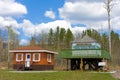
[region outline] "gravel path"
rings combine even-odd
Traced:
[[[111,75],[114,77],[120,79],[120,70],[117,71]]]
[[[58,71],[10,71],[8,72],[17,73],[46,73],[44,72],[48,73],[56,72]]]

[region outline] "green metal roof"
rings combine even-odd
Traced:
[[[98,49],[89,49],[85,50],[85,49],[78,50],[74,50],[70,49],[72,50],[61,50],[60,54],[62,58],[103,58],[110,59],[110,56],[108,52],[104,50]]]

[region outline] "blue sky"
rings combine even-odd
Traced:
[[[56,19],[61,19],[59,17],[59,13],[57,9],[63,6],[64,2],[64,0],[51,0],[53,1],[47,0],[16,0],[16,2],[20,3],[26,6],[27,11],[28,13],[24,15],[22,16],[24,17],[16,18],[17,22],[22,23],[24,19],[30,20],[33,24],[38,24],[43,22],[46,23],[52,21],[54,21]],[[50,11],[50,10],[54,11],[55,15],[56,15],[55,19],[52,19],[45,16],[44,15],[46,11]],[[29,37],[28,37],[23,34],[20,36],[20,39],[26,39],[27,40],[31,38]],[[20,33],[25,33],[20,29],[19,29]]]
[[[21,18],[22,20],[17,19],[19,20],[17,21],[20,21],[20,23],[24,18],[29,20],[33,23],[38,24],[44,22],[48,22],[53,20],[55,19],[51,19],[44,16],[45,12],[50,10],[54,11],[54,12],[56,15],[56,19],[59,19],[59,15],[58,8],[62,7],[64,4],[64,0],[16,0],[16,2],[18,2],[26,6],[28,12],[26,16],[25,14],[23,18]]]
[[[38,35],[42,33],[43,32],[48,32],[50,28],[56,29],[57,25],[58,26],[65,28],[65,29],[70,28],[74,34],[75,34],[82,31],[86,29],[91,29],[91,28],[95,29],[99,31],[107,32],[108,27],[107,26],[107,13],[105,7],[104,9],[105,3],[104,5],[104,0],[0,0],[0,29],[5,29],[7,25],[8,26],[12,26],[14,31],[18,34],[19,34],[19,38],[20,42],[21,45],[25,44],[29,44],[29,40],[34,33],[36,32],[36,35]],[[111,12],[111,28],[118,33],[120,32],[120,9],[120,2],[119,0],[115,0],[112,4],[116,4],[113,8]]]

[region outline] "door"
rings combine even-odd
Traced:
[[[28,53],[27,55],[26,53],[26,58],[25,67],[30,67],[31,56],[32,55]]]
[[[29,54],[26,54],[26,61],[31,61],[31,54],[27,53]]]

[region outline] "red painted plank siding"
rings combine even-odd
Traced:
[[[51,54],[51,62],[49,62],[47,61],[47,55],[48,53],[40,53],[40,62],[33,62],[33,53],[30,53],[31,54],[31,62],[30,62],[31,64],[36,64],[36,65],[54,65],[54,54]],[[25,64],[26,56],[27,53],[23,53],[23,61],[18,62],[16,61],[16,55],[17,53],[14,53],[14,60],[13,60],[13,64],[17,64],[20,63],[20,64]],[[28,52],[29,53],[29,52]],[[49,54],[50,54],[50,53]]]

